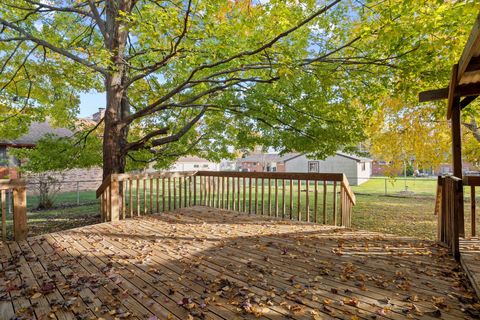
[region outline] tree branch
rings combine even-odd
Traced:
[[[61,55],[92,69],[105,75],[109,72],[105,69],[80,57],[79,57],[64,49],[57,47],[50,43],[42,39],[36,37],[24,29],[13,24],[7,21],[0,17],[0,24],[5,26],[16,31],[28,39],[28,40],[33,42],[40,46],[45,47]]]

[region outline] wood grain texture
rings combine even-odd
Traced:
[[[12,287],[0,302],[0,318],[53,319],[148,319],[268,319],[272,320],[291,319],[434,319],[472,319],[457,295],[474,293],[471,287],[462,287],[464,274],[451,271],[458,269],[458,264],[446,254],[446,249],[433,242],[404,237],[352,230],[303,222],[286,221],[273,217],[249,215],[203,207],[192,207],[157,215],[143,216],[111,223],[106,223],[30,238],[0,246],[0,264],[5,273],[0,273],[0,288],[22,284],[24,289]],[[44,283],[49,283],[47,291],[35,296]],[[438,314],[435,303],[443,305]],[[480,274],[472,269],[473,275]]]

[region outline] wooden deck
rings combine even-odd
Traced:
[[[480,238],[476,237],[471,238],[461,238],[460,241],[461,263],[470,281],[478,296],[480,296]]]
[[[439,319],[470,319],[476,316],[474,294],[464,274],[444,249],[430,242],[366,232],[353,232],[346,229],[246,215],[202,207],[193,207],[167,213],[90,226],[32,238],[21,242],[14,242],[2,247],[0,278],[0,319],[291,319]]]

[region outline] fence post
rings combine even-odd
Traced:
[[[27,236],[27,219],[26,196],[26,187],[21,187],[13,189],[14,207],[14,215],[13,219],[14,225],[14,235],[15,241],[25,240]]]
[[[80,200],[79,185],[79,181],[77,181],[76,184],[77,200],[77,205],[80,205]]]
[[[111,177],[110,196],[110,221],[119,221],[119,195],[120,197],[119,190],[119,183],[118,179],[116,175],[112,175]]]

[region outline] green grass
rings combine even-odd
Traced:
[[[373,177],[359,186],[352,186],[352,190],[356,193],[371,194],[395,195],[404,194],[406,185],[408,192],[417,195],[425,196],[427,195],[434,196],[436,191],[437,181],[436,179],[428,178],[401,178],[393,179],[382,177]]]
[[[89,204],[97,202],[96,195],[96,191],[80,191],[77,196],[77,192],[65,192],[54,195],[53,199],[55,208],[56,207],[69,206],[73,205],[82,204]],[[35,195],[27,195],[27,205],[29,209],[35,209],[38,205],[39,201],[39,197]]]

